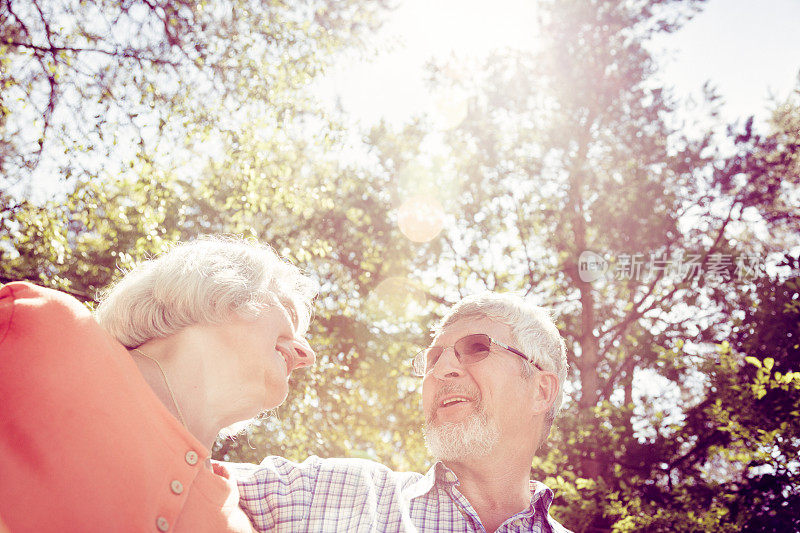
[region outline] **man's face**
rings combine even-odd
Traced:
[[[464,365],[457,359],[452,346],[458,339],[470,334],[483,333],[498,341],[514,346],[509,327],[487,318],[457,321],[435,338],[432,345],[446,347],[432,369],[423,380],[423,407],[426,419],[425,434],[431,453],[441,459],[450,460],[489,453],[499,441],[523,445],[531,440],[531,430],[535,415],[531,404],[537,377],[522,378],[522,361],[519,356],[493,344],[489,356],[476,363]]]

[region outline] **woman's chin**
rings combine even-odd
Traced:
[[[253,419],[251,417],[250,419],[242,420],[231,424],[221,429],[218,436],[219,437],[227,438],[234,437],[246,431],[249,426],[253,423]]]
[[[289,390],[288,383],[284,382],[276,387],[274,386],[267,390],[265,401],[262,410],[270,410],[275,408],[282,404],[287,399]]]

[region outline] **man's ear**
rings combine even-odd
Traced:
[[[548,413],[555,401],[559,391],[559,386],[558,379],[555,373],[546,371],[537,371],[537,375],[532,378],[535,380],[535,386],[533,400],[533,405],[536,414]]]

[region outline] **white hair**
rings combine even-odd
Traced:
[[[100,324],[127,348],[136,347],[151,339],[169,336],[190,325],[206,323],[219,324],[235,314],[243,318],[255,319],[265,307],[281,304],[287,310],[298,334],[306,332],[311,316],[311,302],[316,294],[317,285],[296,267],[281,259],[269,246],[233,237],[204,237],[194,241],[179,244],[160,256],[140,263],[102,293],[95,315]]]
[[[563,387],[567,373],[566,345],[546,309],[528,303],[519,296],[511,293],[501,293],[485,292],[464,298],[449,310],[435,329],[434,333],[438,335],[446,328],[458,321],[464,320],[486,318],[500,322],[508,326],[511,330],[513,347],[520,350],[543,369],[555,373],[558,379],[559,390],[556,399],[547,416],[548,429],[559,412],[563,399]],[[534,372],[533,365],[520,359],[523,364],[523,376],[530,377]]]

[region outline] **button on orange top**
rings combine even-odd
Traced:
[[[197,464],[199,458],[197,452],[191,450],[185,453],[185,460],[188,464],[193,466]]]
[[[183,491],[183,486],[181,482],[177,480],[173,480],[170,485],[172,490],[175,494],[181,494]]]
[[[169,529],[169,522],[163,517],[159,517],[156,522],[157,527],[159,531],[164,532],[168,531]]]

